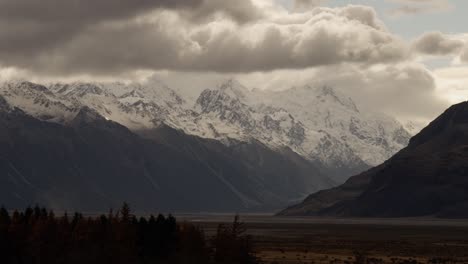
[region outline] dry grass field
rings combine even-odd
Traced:
[[[244,220],[249,233],[255,241],[257,256],[268,264],[297,264],[301,263],[316,264],[417,264],[422,263],[437,264],[468,263],[468,221],[455,220],[451,221],[424,219],[367,220],[325,219],[298,219],[278,218],[263,216],[244,216]],[[198,223],[208,234],[212,234],[219,223],[229,222],[230,216],[217,216],[195,217],[191,216],[182,218],[186,221]]]

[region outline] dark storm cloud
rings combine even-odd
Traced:
[[[90,26],[106,21],[129,19],[145,12],[149,12],[156,9],[162,9],[177,10],[189,19],[198,20],[206,19],[216,14],[222,14],[238,22],[244,23],[262,16],[249,0],[233,1],[205,0],[0,0],[0,50],[14,52],[35,52],[44,47],[53,47]]]
[[[84,23],[112,19],[124,18],[135,15],[146,10],[156,8],[192,8],[202,4],[204,0],[0,0],[0,18],[12,21],[33,21],[41,23],[52,22],[67,22]]]
[[[261,17],[259,10],[255,8],[250,0],[230,1],[208,0],[86,0],[0,0],[0,55],[8,54],[12,55],[16,54],[20,57],[35,56],[42,52],[48,52],[63,44],[90,27],[94,27],[105,21],[124,21],[146,12],[150,12],[158,9],[175,10],[188,20],[199,21],[211,18],[215,15],[222,15],[242,24]],[[5,58],[0,57],[4,62]]]
[[[127,19],[156,8],[174,9],[178,8],[193,9],[203,4],[203,0],[90,0],[0,0],[0,52],[5,53],[21,53],[26,56],[33,55],[45,48],[50,49],[55,47],[88,27],[104,21]]]
[[[404,60],[407,56],[405,46],[400,40],[385,29],[372,8],[361,6],[350,6],[334,9],[318,7],[311,12],[302,13],[303,22],[275,23],[276,16],[267,17],[251,0],[228,1],[212,0],[155,1],[119,0],[119,7],[115,7],[116,0],[93,1],[35,0],[0,0],[0,21],[9,21],[0,25],[0,64],[9,67],[15,67],[46,75],[101,74],[109,75],[138,70],[210,71],[214,72],[237,73],[283,69],[300,69],[346,62],[370,64]]]

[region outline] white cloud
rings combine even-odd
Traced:
[[[457,67],[451,67],[441,68],[434,71],[434,75],[437,82],[438,91],[441,98],[444,98],[453,104],[468,100],[468,66],[459,66]]]
[[[449,55],[458,54],[466,43],[462,40],[448,35],[445,35],[440,32],[427,32],[422,35],[412,42],[412,47],[415,52],[427,55]]]
[[[461,61],[464,62],[468,63],[468,45],[466,45],[462,51],[460,57]]]
[[[294,10],[297,11],[306,11],[318,6],[323,5],[328,0],[295,0],[294,3]]]
[[[340,90],[351,97],[364,108],[363,111],[381,111],[393,116],[404,122],[409,121],[426,124],[442,112],[451,103],[436,86],[436,81],[432,73],[426,69],[424,65],[417,63],[404,63],[390,65],[382,65],[367,67],[360,67],[353,64],[345,64],[326,66],[301,70],[278,70],[271,72],[261,72],[229,75],[216,73],[187,73],[161,72],[156,76],[189,96],[194,100],[202,89],[214,87],[224,79],[233,77],[250,88],[273,90],[286,90],[296,86],[310,85],[315,86],[329,85]]]

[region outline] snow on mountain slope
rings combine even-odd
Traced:
[[[88,107],[108,119],[119,123],[133,130],[141,130],[154,128],[163,124],[196,136],[215,139],[229,145],[232,139],[243,141],[257,140],[273,149],[280,149],[286,146],[307,159],[320,164],[332,175],[335,181],[342,182],[349,176],[384,161],[407,144],[410,134],[394,119],[384,115],[364,112],[349,98],[328,87],[314,87],[306,86],[277,92],[250,90],[234,80],[229,80],[217,88],[204,90],[193,106],[176,92],[160,81],[151,78],[141,83],[57,83],[44,86],[26,82],[8,83],[1,85],[0,92],[11,105],[19,107],[30,114],[43,120],[57,122],[70,122],[78,113],[81,108]]]
[[[132,83],[128,84],[120,83],[90,83],[54,84],[49,87],[59,98],[72,101],[79,101],[81,105],[89,107],[109,119],[115,121],[135,130],[152,128],[159,125],[163,122],[174,127],[181,127],[181,123],[189,123],[185,117],[191,117],[190,111],[184,108],[185,101],[177,94],[167,86],[159,82],[154,80],[141,83]]]
[[[372,113],[361,111],[351,98],[345,96],[334,89],[326,86],[320,87],[315,87],[306,86],[298,88],[294,88],[284,91],[270,93],[262,98],[266,98],[266,104],[284,108],[302,121],[307,128],[316,131],[324,131],[333,138],[337,139],[348,147],[361,159],[367,164],[373,166],[377,165],[389,158],[399,150],[407,145],[411,136],[395,119],[380,113]]]
[[[295,119],[292,115],[282,108],[278,108],[257,104],[255,104],[255,94],[251,94],[248,89],[244,87],[234,80],[230,80],[219,87],[219,89],[203,91],[197,101],[195,106],[195,110],[199,115],[196,121],[199,127],[208,127],[214,129],[212,137],[227,137],[239,139],[246,139],[253,138],[262,142],[274,148],[286,146],[292,147],[301,145],[305,138],[305,130],[301,122]]]
[[[0,85],[0,95],[3,95],[5,99],[11,106],[18,107],[34,116],[46,121],[57,122],[64,122],[73,117],[79,107],[78,101],[62,100],[44,86],[28,82],[8,82]]]
[[[235,81],[230,80],[215,90],[204,90],[197,101],[195,109],[199,112],[201,117],[199,123],[207,122],[215,128],[217,132],[212,136],[247,138],[252,137],[276,149],[282,146],[288,146],[296,152],[310,160],[315,161],[323,165],[329,174],[338,182],[344,181],[348,175],[366,169],[370,164],[366,163],[349,145],[336,130],[334,123],[339,123],[335,113],[331,114],[327,109],[320,108],[313,110],[307,105],[307,101],[301,103],[299,98],[294,98],[302,94],[297,94],[250,91]],[[337,97],[335,101],[326,106],[334,109],[336,101],[356,111],[357,108],[351,100],[344,102]],[[325,94],[323,99],[327,100],[326,95],[332,95],[332,89]],[[309,118],[308,114],[314,114],[313,118]],[[284,98],[285,102],[280,102]],[[338,116],[343,116],[340,112]]]

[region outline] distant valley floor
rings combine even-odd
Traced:
[[[246,224],[248,231],[253,237],[256,243],[258,256],[266,263],[281,263],[350,264],[356,263],[356,256],[363,258],[364,263],[386,264],[451,263],[468,263],[468,220],[412,219],[343,219],[270,217],[266,215],[248,215],[241,217]],[[209,235],[214,233],[219,223],[228,223],[233,219],[233,215],[180,215],[176,218],[200,225]]]

